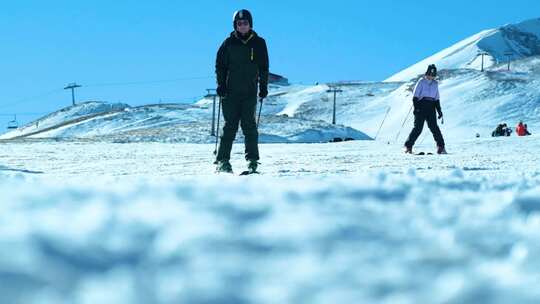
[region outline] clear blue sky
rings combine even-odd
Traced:
[[[0,56],[1,60],[0,129],[4,128],[9,118],[4,114],[19,113],[19,120],[23,122],[70,104],[72,96],[62,88],[68,83],[75,81],[84,86],[76,92],[79,101],[96,100],[127,103],[133,105],[160,102],[188,102],[204,94],[205,88],[214,87],[214,62],[217,48],[232,29],[232,13],[238,8],[247,8],[253,12],[255,30],[266,39],[269,48],[271,71],[284,75],[294,83],[309,83],[342,80],[382,80],[406,67],[479,31],[540,16],[540,0],[490,1],[388,1],[317,1],[226,1],[222,0],[174,1],[155,0],[151,1],[64,1],[20,0],[3,3],[0,13]]]

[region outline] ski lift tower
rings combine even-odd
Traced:
[[[325,92],[329,93],[333,93],[333,109],[332,124],[335,125],[336,123],[336,93],[339,93],[344,92],[336,85],[329,85],[329,89]]]
[[[72,104],[75,105],[75,96],[74,91],[77,87],[78,88],[82,86],[75,83],[71,83],[67,85],[64,89],[71,89],[72,95]]]
[[[484,72],[484,56],[490,55],[488,54],[490,53],[483,51],[482,51],[477,54],[480,56],[481,56],[481,72]]]
[[[207,89],[207,95],[203,96],[206,98],[213,98],[213,103],[212,118],[212,122],[210,135],[212,136],[216,136],[215,133],[215,115],[216,101],[216,97],[218,96],[216,93],[216,89]]]
[[[18,129],[18,124],[17,120],[16,115],[14,115],[14,119],[8,122],[8,124],[7,129],[9,130]]]
[[[505,52],[504,54],[507,58],[507,70],[510,71],[511,57],[513,56],[513,52]]]

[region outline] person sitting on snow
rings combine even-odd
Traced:
[[[526,134],[526,130],[524,125],[522,121],[520,121],[516,127],[516,134],[519,136],[525,136]]]
[[[508,127],[509,126],[505,123],[502,124],[503,131],[503,135],[501,136],[510,136],[512,132],[512,129]]]
[[[505,122],[504,126],[505,130],[505,136],[510,136],[513,131],[510,127],[509,128]]]
[[[504,129],[504,124],[499,124],[496,128],[492,133],[492,137],[494,137],[505,136],[506,134],[505,127]]]

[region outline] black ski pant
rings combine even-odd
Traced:
[[[237,133],[240,124],[245,138],[245,156],[246,160],[259,160],[258,139],[258,133],[256,121],[257,95],[255,94],[251,96],[230,94],[222,100],[223,116],[225,121],[223,131],[217,156],[217,161],[230,160],[231,149]]]
[[[437,146],[444,147],[445,145],[443,137],[439,127],[437,123],[435,103],[433,102],[420,102],[421,104],[415,109],[414,114],[415,119],[414,122],[414,126],[405,144],[405,147],[412,148],[422,131],[424,126],[424,122],[427,122],[428,127],[432,133]]]

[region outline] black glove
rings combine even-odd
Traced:
[[[268,95],[268,90],[266,86],[261,86],[259,89],[259,97],[262,98],[266,98]]]
[[[441,119],[443,117],[443,113],[441,112],[442,111],[438,112],[438,119]]]
[[[217,90],[216,88],[217,95],[221,97],[225,97],[227,94],[227,89],[225,85],[218,85]]]

